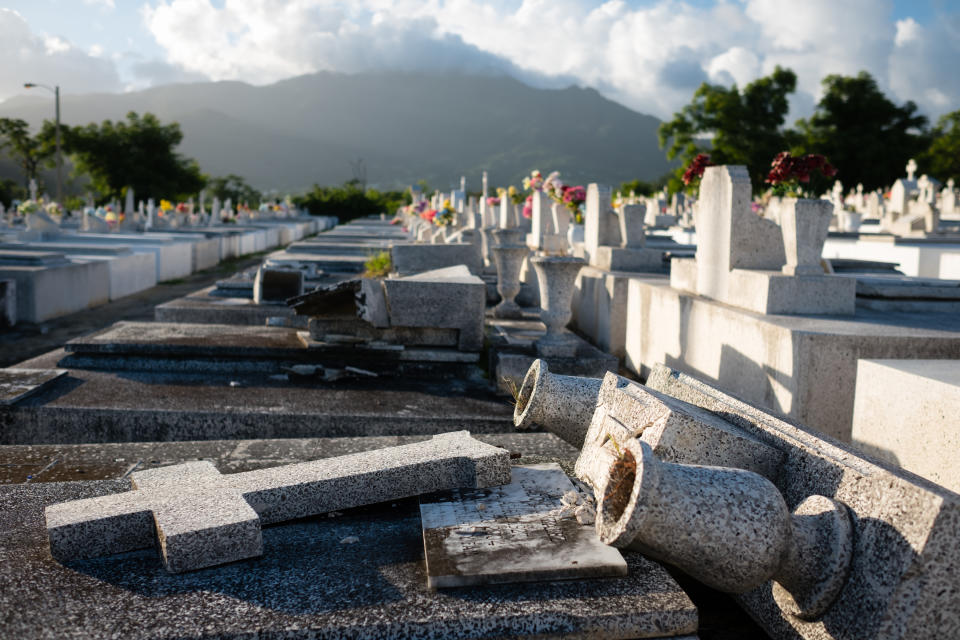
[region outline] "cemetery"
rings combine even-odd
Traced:
[[[896,271],[896,264],[849,252],[832,259],[830,242],[869,243],[891,233],[842,231],[830,199],[785,200],[757,213],[743,166],[703,166],[698,192],[647,216],[659,201],[614,194],[612,187],[590,182],[568,207],[560,177],[534,174],[530,203],[459,190],[427,196],[417,189],[395,214],[339,222],[322,218],[257,216],[234,228],[199,219],[164,231],[158,224],[92,232],[29,216],[9,223],[0,255],[6,264],[9,315],[29,321],[73,308],[31,311],[51,290],[84,291],[87,307],[157,283],[160,268],[194,270],[208,243],[219,260],[247,249],[269,249],[255,266],[155,308],[153,322],[121,321],[2,371],[0,429],[4,626],[12,635],[104,635],[148,626],[166,635],[244,637],[253,630],[316,637],[527,637],[694,638],[727,597],[740,610],[743,638],[949,638],[960,631],[956,550],[960,521],[954,425],[960,337],[955,308],[960,282]],[[945,253],[952,231],[936,231]]]
[[[960,638],[960,113],[948,111],[954,85],[914,90],[924,110],[904,95],[893,53],[888,77],[839,75],[843,59],[824,66],[818,94],[810,83],[812,42],[772,37],[758,3],[602,4],[584,15],[559,2],[527,37],[529,2],[507,15],[500,8],[351,6],[351,12],[314,3],[213,3],[146,3],[138,10],[167,59],[135,40],[142,53],[78,49],[45,33],[32,44],[74,62],[93,56],[125,92],[72,95],[62,123],[60,85],[21,84],[53,93],[56,120],[37,119],[0,83],[0,639],[123,638],[232,640],[314,638],[392,639],[915,640]],[[894,48],[923,53],[916,41],[958,52],[930,22],[897,5]],[[861,50],[857,27],[822,8],[784,8],[783,24],[814,14]],[[624,101],[655,86],[658,116],[642,114]],[[649,9],[658,40],[635,51]],[[23,22],[20,12],[0,7],[0,34]],[[676,45],[678,25],[693,25],[703,43]],[[523,45],[523,64],[498,50],[509,37]],[[106,24],[121,11],[109,1],[95,9]],[[692,102],[664,117],[692,81]],[[502,16],[485,32],[461,26]],[[777,41],[757,57],[748,40]],[[799,75],[776,61],[794,55]],[[939,5],[929,15],[957,21]],[[333,58],[358,65],[342,74]],[[713,28],[738,45],[718,44]]]

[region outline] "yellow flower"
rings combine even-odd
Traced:
[[[506,189],[499,187],[498,186],[497,191],[498,196],[503,197],[503,196],[506,192]]]
[[[508,189],[508,194],[511,198],[512,197],[516,196],[517,192],[517,189],[513,186],[511,185]]]
[[[172,202],[161,198],[160,202],[159,207],[161,211],[168,211],[174,209]]]
[[[452,208],[451,202],[450,199],[445,199],[443,204],[443,208],[448,209]]]

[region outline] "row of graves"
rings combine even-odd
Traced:
[[[164,200],[157,206],[151,198],[135,207],[134,191],[128,188],[123,206],[118,202],[99,207],[87,206],[81,211],[67,212],[57,203],[37,195],[37,184],[31,181],[31,198],[7,209],[0,202],[0,327],[19,323],[37,324],[146,290],[162,282],[181,279],[197,271],[213,268],[221,261],[282,246],[336,224],[333,218],[312,217],[286,203],[265,203],[254,211],[215,199],[210,207],[201,192],[199,200],[174,205]]]
[[[706,167],[696,202],[623,195],[601,184],[558,189],[559,178],[532,175],[529,201],[502,194],[468,198],[465,182],[449,194],[420,194],[393,219],[357,219],[268,254],[260,267],[156,308],[154,322],[120,322],[0,373],[0,631],[8,637],[295,638],[773,638],[778,640],[950,638],[960,636],[960,479],[953,467],[960,327],[947,290],[956,283],[895,275],[879,284],[876,265],[847,260],[843,270],[821,260],[835,206],[826,200],[780,200],[775,219],[755,210],[745,166]]]

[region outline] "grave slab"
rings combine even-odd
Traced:
[[[571,512],[560,514],[564,495],[577,490],[557,463],[513,467],[511,484],[487,489],[461,489],[421,498],[421,507],[428,586],[432,588],[569,579],[623,576],[627,574],[627,566],[619,551],[601,543],[591,522],[581,525]]]
[[[39,391],[55,380],[67,374],[67,370],[59,369],[41,369],[5,368],[0,370],[0,405],[11,405]]]
[[[252,637],[290,637],[376,639],[419,639],[532,637],[672,638],[692,640],[697,628],[697,612],[688,597],[659,565],[632,552],[625,554],[629,572],[626,577],[429,591],[426,586],[420,519],[415,498],[352,510],[333,518],[324,516],[266,528],[263,532],[264,555],[252,560],[186,574],[164,572],[152,548],[62,565],[49,556],[43,524],[44,506],[63,501],[109,495],[127,489],[125,481],[98,481],[0,486],[0,607],[4,635],[28,640],[73,637],[154,637],[248,639]]]

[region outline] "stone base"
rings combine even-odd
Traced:
[[[727,295],[720,302],[763,314],[807,315],[854,315],[856,306],[856,279],[829,275],[789,276],[777,271],[734,269],[727,276]],[[674,259],[671,263],[671,288],[697,294],[697,279],[698,267],[694,259]]]
[[[807,317],[792,315],[763,315],[676,290],[660,279],[635,277],[629,280],[625,366],[644,376],[659,362],[700,376],[745,399],[786,414],[815,429],[849,442],[853,415],[857,361],[861,358],[960,358],[960,319],[950,314],[910,313],[890,314],[858,308],[855,316]]]
[[[589,265],[610,271],[662,271],[664,267],[664,251],[648,248],[623,248],[607,246],[601,246],[589,256]]]
[[[562,334],[550,337],[549,340],[546,335],[535,343],[535,348],[538,355],[543,358],[560,357],[574,357],[578,351],[580,339],[566,329]]]

